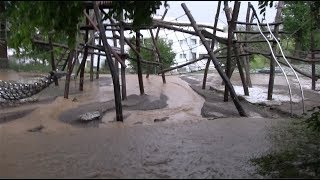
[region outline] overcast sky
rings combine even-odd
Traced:
[[[196,22],[200,23],[214,23],[214,19],[217,9],[218,1],[167,1],[170,7],[166,16],[170,17],[171,19],[179,17],[185,14],[185,13],[181,6],[181,3],[185,3],[188,8],[193,16]],[[241,5],[238,20],[245,22],[248,3],[249,1],[241,1]],[[275,7],[270,8],[268,7],[266,11],[266,19],[265,21],[269,23],[273,22],[275,17],[276,11]],[[223,10],[223,3],[222,1],[220,12],[218,26],[221,27],[226,26],[227,23],[224,11]],[[261,13],[258,9],[258,1],[250,1],[256,10],[259,15]],[[166,9],[162,6],[160,10],[157,11],[157,15],[162,15]],[[178,19],[178,21],[185,21],[190,22],[186,15]],[[233,7],[234,3],[229,1],[229,7]],[[273,5],[274,7],[278,1],[275,1]],[[260,19],[261,21],[262,16],[261,14]]]

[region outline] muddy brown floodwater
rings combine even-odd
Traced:
[[[59,120],[64,113],[74,112],[81,107],[88,107],[88,104],[102,104],[113,99],[113,89],[110,76],[102,75],[100,80],[86,81],[83,93],[78,91],[78,82],[72,81],[70,85],[71,93],[68,100],[63,98],[64,79],[60,81],[59,88],[52,85],[36,96],[39,98],[57,95],[52,101],[44,103],[35,103],[18,107],[0,110],[2,114],[10,112],[21,111],[32,108],[34,109],[22,117],[13,120],[0,123],[0,178],[7,178],[264,178],[256,172],[256,168],[249,162],[251,158],[260,156],[268,152],[273,144],[270,139],[269,129],[281,122],[287,118],[264,118],[255,116],[250,118],[229,117],[210,120],[201,116],[201,109],[206,100],[194,91],[187,82],[176,76],[167,76],[167,84],[162,84],[161,76],[150,76],[148,80],[144,77],[145,91],[150,102],[156,102],[165,99],[166,105],[158,109],[147,110],[139,108],[124,108],[124,123],[114,122],[115,112],[111,110],[106,112],[98,126],[83,128]],[[137,75],[127,75],[127,95],[139,95],[139,88]],[[132,102],[128,100],[122,102],[128,105]],[[155,119],[165,119],[162,121],[155,121]]]

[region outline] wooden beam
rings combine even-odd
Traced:
[[[189,10],[186,6],[185,3],[182,3],[181,5],[188,17],[195,31],[200,38],[205,47],[208,52],[211,59],[212,59],[213,63],[219,74],[222,78],[229,89],[231,96],[238,111],[241,117],[242,116],[247,116],[247,115],[240,103],[240,102],[237,96],[229,79],[226,75],[222,70],[218,62],[218,60],[215,56],[213,52],[210,48],[206,41],[204,36],[202,35],[197,26],[196,23]]]
[[[111,54],[107,52],[113,51],[107,41],[104,28],[102,24],[100,12],[99,14],[99,8],[96,2],[93,2],[94,8],[94,12],[96,16],[96,19],[98,23],[98,30],[102,39],[103,44],[105,49],[104,50],[106,53],[107,57],[107,61],[110,69],[113,82],[114,92],[115,103],[116,115],[116,120],[119,121],[123,121],[122,105],[121,100],[120,87],[119,78],[115,69],[112,59]]]
[[[168,72],[176,69],[181,68],[185,66],[189,65],[201,60],[206,59],[206,57],[203,57],[196,59],[180,65],[172,67],[165,69],[162,70],[157,73],[160,74]]]
[[[257,25],[256,23],[242,22],[236,21],[237,24],[246,25]],[[284,22],[276,22],[272,23],[269,23],[270,27],[272,25],[280,25]],[[267,26],[267,24],[265,23],[261,23],[258,25],[262,26]]]

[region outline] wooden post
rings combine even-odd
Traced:
[[[143,79],[142,74],[141,64],[140,60],[140,56],[138,55],[136,56],[137,60],[137,64],[138,78],[140,91],[140,95],[143,95],[144,93]],[[140,52],[140,32],[139,29],[136,33],[136,48],[137,52],[141,53]]]
[[[207,76],[210,64],[210,61],[212,60],[208,59],[205,67],[203,80],[202,89],[205,89],[206,85]],[[217,25],[219,18],[221,4],[221,0],[220,2],[219,0],[217,10],[215,17],[215,21],[214,26],[213,35],[216,35],[216,31]],[[213,38],[212,40],[211,49],[214,50],[215,43],[215,39]]]
[[[96,75],[96,79],[99,79],[99,75],[100,65],[100,55],[101,51],[99,49],[98,53],[99,51],[98,57],[97,68]],[[99,36],[99,44],[98,44],[100,47],[101,43],[101,39]]]
[[[240,59],[238,48],[235,43],[233,43],[233,47],[234,53],[236,57],[237,66],[238,68],[242,83],[244,91],[244,94],[247,96],[249,96],[249,92],[248,87],[246,82],[245,77],[242,66]]]
[[[311,31],[310,37],[312,38],[310,38],[311,42],[310,40],[311,54],[311,59],[314,60],[315,58],[315,50],[314,52],[315,47],[314,32],[313,28]],[[312,71],[312,85],[311,89],[314,90],[315,90],[316,86],[316,80],[315,76],[316,77],[315,73],[316,71],[315,66],[315,62],[313,62],[311,63]]]
[[[153,44],[156,51],[157,56],[160,63],[161,63],[160,68],[161,72],[163,69],[163,65],[159,49],[158,48],[157,43],[154,37],[152,29],[149,29],[149,30]],[[166,83],[165,75],[166,74],[162,73],[162,77],[163,83]]]
[[[250,56],[246,56],[244,60],[244,66],[246,74],[246,82],[249,87],[252,87],[252,84],[250,74],[250,58],[251,54]],[[246,18],[246,23],[251,23],[249,22],[250,16],[250,8],[248,4]],[[246,31],[249,32],[251,30],[251,26],[248,24],[246,24]],[[245,41],[248,40],[248,34],[245,34]],[[240,52],[243,52],[243,49],[241,45],[240,48]],[[246,43],[244,45],[246,48],[248,44]]]
[[[94,49],[91,49],[91,53],[90,68],[90,81],[93,81],[93,75],[94,77],[93,72],[93,68],[94,62],[93,64],[94,58]],[[95,45],[95,41],[92,41],[92,45]],[[92,32],[91,35],[94,36],[94,32]]]
[[[124,54],[125,54],[124,47],[125,43],[124,38],[124,33],[123,16],[123,11],[121,11],[120,22],[121,20],[120,25],[120,46],[121,58],[124,63],[125,63],[125,59]],[[126,66],[125,68],[122,64],[121,66],[121,79],[122,95],[122,100],[126,100],[127,99],[126,84],[126,79],[125,70]]]
[[[50,33],[49,35],[49,43],[51,54],[51,63],[52,71],[56,71],[56,66],[54,56],[54,49],[52,43],[52,37]],[[54,75],[53,79],[55,83],[55,86],[58,86],[59,85],[58,80],[59,79],[55,76]]]
[[[270,74],[269,78],[268,93],[267,99],[270,100],[272,100],[273,90],[274,85],[275,71],[275,61],[274,59],[270,61]],[[280,22],[281,20],[281,15],[282,9],[284,5],[284,1],[279,1],[278,3],[277,10],[275,18],[275,23]],[[279,25],[275,25],[274,28],[274,35],[277,39],[278,38],[279,30]],[[273,52],[276,52],[277,48],[277,43],[275,42],[272,43],[272,48]],[[254,12],[254,9],[253,10]]]
[[[67,53],[68,49],[64,49],[64,50],[59,59],[56,63],[56,68],[62,60],[63,58]]]
[[[85,64],[87,59],[88,51],[88,46],[86,45],[88,42],[88,37],[89,33],[87,29],[85,32],[84,42],[86,43],[84,49],[83,58],[80,64],[79,68],[80,72],[80,76],[79,89],[81,91],[83,91],[84,79]],[[88,26],[89,22],[88,19],[86,17],[86,23]],[[89,15],[89,9],[86,9],[86,11]]]
[[[93,1],[94,12],[96,16],[96,19],[98,23],[99,33],[102,40],[106,55],[106,57],[110,70],[113,82],[115,102],[116,116],[116,120],[119,121],[123,121],[122,105],[121,100],[120,87],[119,78],[116,70],[110,53],[111,53],[111,48],[108,43],[107,40],[105,33],[104,27],[102,23],[101,16],[99,12],[99,8],[97,4],[97,2]]]
[[[152,66],[151,65],[147,65],[146,79],[147,77],[148,79],[151,72],[152,68],[151,70]],[[156,32],[155,39],[157,42],[158,40],[160,29],[160,27],[158,27]],[[165,20],[164,19],[168,11],[168,9],[165,9],[165,11],[161,18],[161,20]]]
[[[67,67],[68,71],[66,77],[65,85],[64,98],[68,99],[69,91],[70,79],[72,71],[72,63],[73,65],[72,61],[74,56],[74,50],[70,50],[67,60],[68,62],[68,69]]]
[[[236,94],[230,81],[228,77],[223,71],[220,66],[218,62],[218,60],[215,56],[209,45],[207,43],[204,36],[201,33],[193,17],[188,9],[185,4],[186,3],[182,3],[181,5],[189,19],[195,31],[200,38],[205,47],[208,52],[209,55],[219,74],[224,81],[230,92],[230,94],[235,105],[238,111],[240,116],[247,116],[247,115],[240,103],[240,102]]]
[[[156,32],[155,39],[158,40],[158,36],[160,31],[160,27],[158,27]],[[161,18],[161,20],[165,20],[164,19],[168,11],[168,9],[165,9],[165,11]]]
[[[64,63],[61,70],[64,71],[68,63],[68,58],[67,58]],[[69,52],[68,55],[70,52],[69,50]]]
[[[113,41],[114,47],[117,47],[117,39],[115,38],[116,36],[115,30],[113,30],[117,28],[113,26],[112,27]],[[119,76],[119,64],[116,60],[115,63],[116,70]],[[110,19],[110,23],[113,24],[114,24],[116,23],[112,20],[114,19],[108,18]]]
[[[228,22],[228,37],[227,54],[226,69],[225,71],[229,79],[231,79],[232,70],[231,63],[231,50],[233,42],[234,35],[233,32],[234,31],[236,26],[235,22],[238,18],[239,11],[241,2],[237,1],[234,2],[234,9],[232,15],[228,6],[228,1],[225,1],[225,11]],[[227,86],[225,84],[224,101],[227,102],[228,100],[228,98],[229,94]]]

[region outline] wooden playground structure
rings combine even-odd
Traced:
[[[132,23],[128,23],[123,20],[123,17],[118,21],[108,16],[106,11],[112,7],[112,1],[85,1],[83,13],[86,23],[79,28],[79,31],[83,32],[83,39],[84,43],[78,43],[75,49],[69,49],[67,45],[56,43],[49,38],[49,42],[39,39],[33,39],[33,43],[38,45],[45,46],[51,49],[52,73],[50,77],[41,86],[42,89],[48,86],[53,82],[59,86],[56,70],[65,71],[66,76],[64,97],[68,99],[71,75],[74,71],[76,77],[79,77],[79,90],[83,92],[85,66],[88,56],[91,55],[90,80],[94,81],[93,59],[95,55],[99,56],[96,71],[96,79],[99,79],[100,62],[101,56],[105,56],[112,78],[116,111],[116,121],[123,121],[122,102],[127,97],[126,84],[126,61],[134,61],[137,65],[137,70],[140,94],[145,94],[141,68],[141,64],[148,64],[151,66],[159,66],[160,71],[156,72],[161,76],[163,83],[167,83],[165,73],[191,64],[207,58],[203,79],[202,88],[206,88],[207,75],[210,63],[214,64],[215,68],[221,77],[225,86],[224,101],[228,101],[229,95],[234,103],[240,116],[247,116],[246,112],[243,108],[230,80],[233,72],[236,68],[239,72],[245,95],[249,96],[249,92],[248,88],[252,86],[250,76],[249,56],[255,54],[259,54],[270,59],[270,71],[268,89],[268,100],[272,99],[276,65],[284,65],[290,67],[297,77],[296,72],[304,76],[311,78],[312,86],[312,90],[315,90],[315,83],[318,79],[320,75],[316,75],[315,66],[318,61],[313,54],[317,50],[311,49],[312,54],[311,59],[306,59],[284,55],[279,42],[279,34],[286,32],[280,31],[281,19],[281,12],[284,4],[283,1],[279,1],[275,18],[274,23],[261,23],[255,9],[250,2],[248,4],[246,18],[246,22],[240,22],[238,19],[241,1],[234,1],[234,7],[230,8],[227,1],[224,1],[223,7],[228,23],[228,38],[223,38],[216,35],[217,31],[223,31],[217,27],[220,10],[223,2],[219,0],[214,25],[210,26],[201,24],[197,24],[186,4],[182,3],[181,5],[190,23],[183,23],[163,21],[169,9],[166,9],[161,19],[153,19],[152,23],[148,26],[142,27],[135,31],[135,42],[130,41],[124,34],[124,31],[133,30]],[[160,29],[167,29],[181,32],[199,37],[207,52],[206,56],[185,63],[177,66],[164,69],[162,63],[162,58],[157,44]],[[11,100],[24,98],[26,93],[20,93],[37,87],[37,85],[29,86],[10,84],[4,82],[0,84],[0,94],[2,98]],[[312,66],[312,73],[309,74],[294,67],[286,60],[287,58],[296,61],[308,63]],[[153,44],[153,48],[144,47],[140,42],[141,35],[140,30],[149,30]],[[155,60],[147,60],[142,58],[140,51],[143,48],[152,51],[155,55]],[[254,44],[263,42],[268,43],[270,49],[263,50],[254,48]],[[53,49],[58,47],[66,49],[59,58],[54,57]],[[125,51],[125,45],[129,45],[137,57],[130,57]],[[226,49],[228,54],[224,57],[217,57],[217,53]],[[214,50],[215,42],[226,45],[226,47]],[[78,60],[79,54],[83,55],[78,69],[75,69],[75,65]],[[220,61],[223,58],[227,59],[225,69],[221,68]],[[112,37],[106,36],[106,31],[112,31]],[[193,31],[184,29],[181,27],[192,27]],[[31,96],[39,91],[33,91],[26,96]],[[238,26],[245,26],[245,30],[239,30]],[[107,39],[112,39],[114,44],[110,45]],[[301,87],[302,104],[303,102],[303,89]],[[285,62],[276,60],[279,58],[285,59]],[[291,89],[288,81],[289,94],[291,94]],[[281,54],[277,53],[280,47]],[[265,37],[270,34],[272,38]],[[208,38],[212,43],[208,44]],[[207,31],[211,28],[212,32]]]

